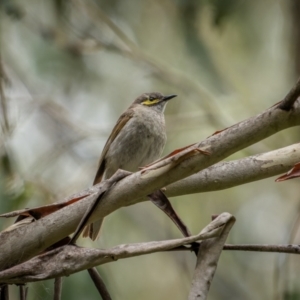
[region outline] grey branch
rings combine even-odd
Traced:
[[[220,190],[263,179],[285,173],[289,170],[298,162],[300,162],[300,142],[280,149],[236,160],[218,163],[193,175],[167,186],[165,192],[168,197],[219,190]]]
[[[213,277],[217,268],[218,261],[221,254],[228,235],[231,229],[235,222],[235,218],[228,214],[228,218],[220,236],[209,239],[202,242],[198,254],[197,259],[196,266],[193,277],[192,284],[189,295],[188,300],[205,300],[207,297]]]
[[[66,276],[85,269],[89,269],[95,266],[106,263],[116,261],[120,259],[153,253],[160,251],[165,251],[201,240],[209,239],[218,236],[223,233],[224,227],[232,217],[229,213],[223,213],[210,223],[197,235],[185,238],[171,240],[125,245],[120,245],[107,250],[82,248],[72,245],[63,246],[45,253],[37,256],[27,261],[0,272],[0,283],[16,283],[20,284],[28,282],[36,281]]]
[[[61,300],[62,284],[62,277],[56,277],[54,281],[54,300]]]
[[[260,245],[250,244],[235,245],[227,244],[224,246],[224,250],[246,251],[265,252],[287,253],[292,254],[300,254],[300,245],[293,245],[289,244],[285,245]]]

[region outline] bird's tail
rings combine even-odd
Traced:
[[[104,220],[105,219],[100,219],[86,226],[83,232],[83,237],[90,237],[93,241],[97,239],[100,234],[101,227]]]

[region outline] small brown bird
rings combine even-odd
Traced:
[[[103,180],[110,178],[118,169],[122,169],[132,172],[137,171],[139,167],[143,166],[150,163],[159,158],[162,153],[164,147],[167,139],[165,128],[164,110],[168,101],[177,95],[163,96],[161,93],[155,92],[143,94],[136,99],[125,112],[121,115],[111,133],[105,145],[100,158],[99,165],[93,184],[97,184]],[[83,236],[88,236],[94,241],[98,236],[103,220],[99,220],[85,227]]]

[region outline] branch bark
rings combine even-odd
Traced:
[[[227,220],[227,222],[220,236],[203,241],[199,250],[197,260],[196,266],[189,295],[188,300],[206,300],[210,287],[212,281],[216,270],[219,258],[221,254],[228,235],[232,227],[235,222],[235,218],[231,215]]]
[[[82,248],[74,245],[66,245],[37,256],[27,261],[0,272],[0,283],[5,283],[18,284],[66,276],[80,271],[86,269],[90,269],[98,265],[126,258],[153,253],[161,251],[165,251],[201,240],[203,240],[218,236],[223,232],[223,228],[231,217],[229,213],[223,213],[210,223],[197,235],[184,238],[165,241],[141,243],[126,245],[120,245],[107,250]]]
[[[221,190],[270,177],[284,173],[290,170],[296,163],[300,162],[300,142],[283,148],[268,152],[236,160],[218,163],[193,175],[169,185],[165,188],[165,194],[170,197],[175,196],[204,192]]]

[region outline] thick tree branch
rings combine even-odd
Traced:
[[[165,241],[142,243],[126,245],[120,245],[107,250],[82,248],[72,245],[66,245],[37,256],[27,261],[0,272],[0,283],[23,283],[48,279],[66,276],[85,269],[90,269],[95,266],[106,263],[115,261],[121,259],[163,251],[167,251],[174,248],[201,240],[209,239],[218,236],[223,232],[223,228],[231,217],[229,213],[223,213],[210,223],[197,235],[184,238]]]
[[[197,193],[220,190],[259,180],[278,175],[286,172],[292,168],[297,162],[300,162],[300,143],[272,151],[232,161],[222,162],[216,164],[193,175],[169,185],[166,187],[165,194],[170,197],[175,196]]]

